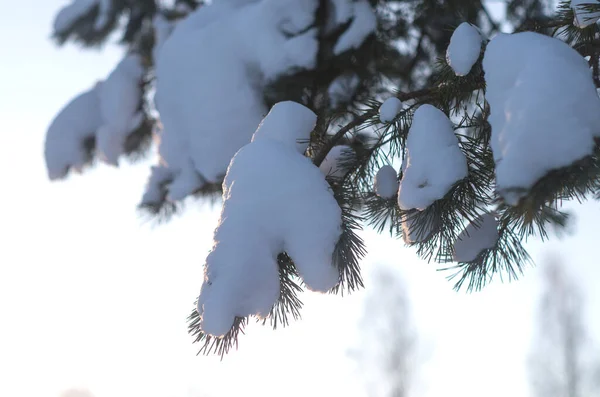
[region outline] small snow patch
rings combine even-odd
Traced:
[[[376,194],[380,197],[385,199],[389,199],[395,196],[398,190],[399,186],[397,172],[393,167],[389,165],[385,165],[379,169],[375,177],[374,186],[374,190]]]

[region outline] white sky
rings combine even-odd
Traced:
[[[72,387],[87,387],[98,397],[146,397],[229,396],[241,391],[262,396],[346,395],[350,397],[366,395],[347,352],[357,343],[356,324],[361,315],[362,292],[346,298],[307,295],[302,321],[285,330],[274,331],[255,325],[241,341],[241,348],[221,362],[215,358],[197,357],[186,333],[185,319],[201,283],[202,262],[211,244],[211,234],[218,216],[217,211],[191,204],[184,216],[156,229],[142,223],[135,211],[148,171],[149,161],[117,170],[101,165],[84,176],[53,184],[47,181],[43,159],[43,133],[54,115],[68,100],[107,74],[119,59],[120,52],[112,46],[101,52],[68,46],[58,49],[49,39],[51,19],[63,1],[0,0],[3,11],[0,21],[0,111],[4,133],[0,137],[0,175],[3,182],[0,253],[0,395],[13,397],[58,396],[61,390]],[[529,268],[523,280],[509,285],[497,283],[476,294],[455,293],[434,266],[423,263],[400,242],[368,232],[364,234],[371,254],[364,262],[365,275],[374,264],[394,266],[400,270],[408,284],[417,323],[430,358],[422,369],[415,396],[460,395],[464,397],[528,396],[525,361],[531,330],[537,270]],[[587,288],[593,333],[600,336],[600,293],[596,287],[600,274],[596,252],[600,214],[597,202],[578,207],[576,235],[562,240],[554,238],[546,246],[533,241],[528,247],[535,259],[543,259],[543,252],[561,253]]]

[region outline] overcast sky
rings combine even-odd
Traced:
[[[112,45],[101,52],[68,46],[59,49],[49,40],[52,17],[64,1],[0,0],[3,10],[0,27],[0,111],[4,133],[0,134],[1,217],[0,264],[0,395],[15,397],[56,396],[68,388],[88,389],[97,397],[135,397],[232,396],[243,390],[251,395],[276,396],[324,395],[331,392],[352,397],[366,395],[347,352],[361,342],[355,332],[364,292],[343,298],[310,294],[305,296],[304,319],[287,329],[274,331],[259,326],[251,327],[239,350],[221,362],[215,358],[197,357],[186,331],[185,319],[201,284],[202,266],[218,216],[217,209],[191,202],[184,216],[156,229],[144,224],[135,212],[152,159],[116,170],[102,164],[85,175],[57,183],[48,183],[43,159],[43,141],[46,128],[55,114],[67,101],[108,74],[122,53]],[[525,359],[531,334],[531,318],[537,292],[537,269],[528,269],[523,280],[510,284],[494,283],[483,292],[469,295],[455,292],[434,265],[421,262],[400,241],[364,232],[370,254],[364,261],[365,277],[374,266],[393,266],[406,279],[416,321],[430,359],[419,370],[421,375],[414,396],[459,395],[463,397],[528,396]],[[554,238],[544,246],[534,241],[527,246],[538,263],[547,255],[562,255],[585,287],[589,298],[588,311],[593,334],[600,335],[599,312],[600,298],[597,286],[600,275],[597,254],[600,207],[593,203],[577,207],[576,234],[561,240]]]

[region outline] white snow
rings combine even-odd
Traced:
[[[496,164],[496,188],[508,204],[515,204],[537,181],[551,170],[567,166],[592,153],[594,145],[593,136],[600,136],[600,102],[593,83],[592,75],[587,63],[576,51],[560,40],[529,32],[508,35],[497,35],[488,45],[483,62],[487,89],[486,98],[491,108],[490,122],[492,129],[491,146]]]
[[[573,10],[574,14],[574,19],[573,24],[580,28],[584,28],[594,24],[600,19],[600,12],[589,12],[584,9],[585,6],[590,5],[596,5],[600,4],[600,1],[596,0],[571,0],[570,6]]]
[[[347,167],[344,166],[344,161],[354,154],[354,150],[350,146],[344,145],[335,145],[329,152],[326,157],[321,164],[320,168],[324,175],[329,176],[340,179],[344,177],[348,171]]]
[[[125,57],[111,73],[101,86],[99,91],[100,107],[103,120],[103,124],[99,129],[96,136],[96,142],[99,157],[107,164],[118,165],[118,158],[123,152],[125,140],[131,132],[138,128],[144,117],[144,113],[138,110],[142,100],[142,90],[140,86],[144,71],[139,56],[132,54]]]
[[[332,253],[341,233],[341,211],[322,173],[304,156],[298,142],[307,139],[316,122],[316,115],[301,105],[291,102],[281,102],[274,106],[256,132],[251,142],[236,153],[229,167],[224,181],[223,206],[219,223],[214,234],[214,246],[206,260],[205,275],[198,302],[202,330],[210,335],[221,336],[229,331],[236,316],[243,317],[251,315],[262,317],[267,315],[278,298],[280,289],[277,256],[280,252],[286,251],[293,260],[304,282],[310,290],[326,292],[338,284],[339,272],[332,263]]]
[[[470,72],[472,67],[478,59],[481,51],[482,42],[482,38],[477,28],[467,22],[463,22],[456,28],[451,37],[450,43],[447,49],[446,58],[447,62],[458,76],[465,76]]]
[[[268,110],[263,103],[263,88],[268,81],[297,68],[314,68],[317,49],[316,31],[312,29],[290,38],[289,31],[302,31],[312,24],[318,2],[314,0],[298,0],[228,1],[223,0],[199,8],[178,24],[161,48],[156,64],[156,103],[164,128],[158,153],[176,177],[175,186],[179,177],[189,182],[173,196],[179,197],[186,191],[192,192],[201,186],[192,186],[201,179],[189,177],[197,174],[205,181],[218,183],[225,174],[231,158],[243,146],[249,142],[257,126]]]
[[[89,138],[93,138],[97,130],[102,123],[99,100],[97,94],[102,83],[98,83],[91,89],[77,96],[60,111],[51,123],[48,129],[45,141],[45,157],[49,178],[53,180],[64,178],[71,168],[80,172],[88,159],[82,143]]]
[[[401,180],[398,195],[398,202],[401,209],[405,210],[414,209],[423,210],[436,201],[443,198],[453,185],[467,176],[468,172],[466,159],[460,148],[450,120],[442,111],[428,104],[424,104],[419,107],[414,115],[407,139],[407,158],[406,169]]]
[[[395,169],[390,165],[385,165],[379,169],[375,177],[374,184],[374,190],[377,195],[382,198],[387,199],[394,197],[398,190],[399,186],[397,173]]]
[[[384,101],[380,107],[379,111],[379,115],[380,121],[384,123],[388,123],[392,122],[395,118],[402,110],[403,104],[398,98],[394,97],[390,97]]]
[[[454,246],[454,252],[453,257],[456,262],[470,262],[476,259],[479,254],[486,249],[490,249],[494,247],[497,242],[499,237],[498,230],[498,223],[494,215],[488,213],[479,216],[472,222],[459,234]]]
[[[360,47],[366,38],[376,30],[377,26],[377,21],[375,12],[367,0],[357,0],[352,3],[353,9],[353,19],[349,27],[340,37],[334,47],[334,54],[338,55],[346,51]],[[342,5],[338,4],[338,8]]]

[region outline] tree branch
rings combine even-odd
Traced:
[[[346,133],[359,126],[378,113],[378,109],[371,109],[357,116],[350,122],[341,128],[331,137],[314,157],[313,162],[317,167],[322,163],[331,149],[343,138]],[[406,101],[414,99],[420,99],[432,96],[434,96],[440,92],[443,87],[437,86],[405,93],[399,92],[396,97],[402,101]]]

